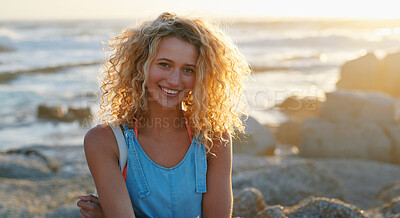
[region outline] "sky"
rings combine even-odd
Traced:
[[[227,17],[250,18],[278,17],[337,18],[356,18],[379,19],[400,19],[400,14],[398,8],[397,0],[288,0],[177,0],[70,0],[0,0],[0,20],[53,19],[122,19],[145,18],[153,17],[164,11],[170,11],[182,15],[209,16],[222,18]]]

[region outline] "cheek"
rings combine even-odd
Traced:
[[[152,83],[157,83],[161,78],[161,74],[155,69],[150,68],[149,74],[148,77],[148,83],[152,85],[154,84]]]
[[[185,89],[190,89],[191,91],[194,87],[195,83],[195,77],[189,77],[191,78],[187,78],[185,81]]]

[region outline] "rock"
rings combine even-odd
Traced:
[[[395,198],[396,197],[400,197],[400,180],[389,185],[384,187],[378,192],[376,196],[377,198],[382,200],[386,202],[388,202]]]
[[[91,116],[91,112],[89,107],[85,108],[77,108],[69,107],[68,110],[67,114],[64,115],[61,119],[66,122],[70,122],[76,120],[80,120],[80,121],[88,118]]]
[[[278,127],[276,132],[275,135],[278,142],[285,144],[298,146],[300,142],[301,138],[301,124],[298,122],[293,121],[289,121],[284,123],[283,123]]]
[[[243,123],[246,126],[245,131],[247,133],[243,134],[239,133],[238,136],[234,138],[232,143],[233,145],[233,152],[236,153],[256,155],[272,155],[275,147],[275,139],[273,133],[266,127],[262,125],[255,119],[249,116],[247,120]]]
[[[15,51],[15,49],[7,46],[1,45],[0,46],[0,52],[8,52]]]
[[[279,103],[276,107],[280,108],[284,113],[291,117],[291,119],[295,120],[296,121],[301,121],[309,117],[311,117],[318,116],[321,104],[322,104],[321,100],[314,96],[298,97],[300,96],[291,96],[284,100],[285,101],[280,104]]]
[[[393,148],[392,149],[393,158],[393,162],[397,164],[400,164],[400,125],[385,125],[384,128],[386,133],[391,140]]]
[[[278,205],[267,207],[262,211],[257,214],[256,218],[268,218],[272,217],[283,218],[292,217],[290,218],[303,217],[330,217],[334,218],[339,217],[365,218],[369,217],[365,215],[363,210],[361,210],[353,205],[344,202],[337,199],[332,199],[320,197],[312,197],[312,196],[301,201],[296,205],[289,207],[283,207]]]
[[[363,218],[367,218],[363,211],[356,207],[339,200],[335,199],[331,199],[320,197],[309,197],[309,198],[302,200],[299,204],[289,208],[285,208],[284,212],[286,216],[291,217],[325,217],[329,218],[342,217]]]
[[[307,119],[302,125],[302,139],[299,147],[300,155],[306,157],[333,157],[356,158],[362,158],[388,162],[392,162],[392,145],[390,140],[380,126],[371,122],[360,122],[354,123],[342,122],[332,123],[328,121],[316,119]]]
[[[367,212],[372,215],[369,217],[391,217],[396,218],[400,217],[400,197],[398,197],[393,199],[388,203],[381,206],[377,208],[372,209]]]
[[[234,156],[234,169],[239,163],[252,166],[241,167],[247,171],[236,171],[232,179],[234,194],[246,187],[253,187],[260,190],[264,197],[264,201],[269,205],[273,205],[277,204],[284,205],[292,205],[309,196],[321,196],[344,199],[344,193],[338,178],[324,165],[315,163],[304,159],[287,158],[263,158],[272,160],[264,160],[265,165],[262,166],[263,159],[254,157],[253,159],[258,159],[255,164],[245,157],[245,161],[237,161],[244,156]]]
[[[343,89],[360,90],[376,90],[378,85],[377,83],[378,79],[378,76],[380,65],[379,61],[373,53],[369,53],[364,56],[358,58],[354,60],[351,60],[345,63],[341,68],[341,74],[340,72],[341,77],[336,86]]]
[[[258,190],[254,188],[245,188],[242,190],[234,196],[233,217],[239,216],[240,217],[255,217],[259,211],[263,210],[267,205],[266,204],[263,200],[263,196],[261,192]]]
[[[400,87],[397,85],[400,84],[400,52],[389,54],[381,60],[378,60],[374,54],[370,53],[354,60],[349,61],[344,64],[341,69],[341,78],[338,82],[336,86],[342,89],[357,90],[375,90],[388,93],[393,96],[400,97]]]
[[[21,148],[19,149],[13,149],[3,152],[0,153],[5,154],[19,154],[26,155],[28,156],[33,155],[39,158],[44,161],[51,171],[56,173],[57,171],[58,173],[59,169],[57,165],[51,160],[40,152],[36,150],[28,148]]]
[[[399,87],[400,81],[400,52],[396,52],[398,53],[389,54],[383,59],[381,60],[381,64],[380,75],[382,79],[381,80],[380,89],[394,96],[400,97],[400,85]]]
[[[33,157],[26,157],[21,155],[17,155],[0,155],[0,177],[5,178],[16,178],[20,179],[35,178],[39,177],[46,178],[52,175],[51,170],[47,167],[45,163],[37,158]]]
[[[40,118],[47,119],[51,119],[58,120],[62,118],[63,116],[62,110],[61,106],[55,106],[43,105],[39,105],[38,110],[38,117]]]
[[[377,194],[390,184],[391,184],[395,181],[400,181],[400,166],[388,163],[359,159],[335,159],[331,158],[329,159],[323,158],[325,159],[313,159],[313,161],[322,164],[330,169],[338,179],[344,190],[346,202],[354,205],[364,210],[380,206],[386,202],[377,198]]]
[[[58,121],[67,122],[71,122],[77,120],[82,124],[91,116],[91,112],[89,107],[85,108],[80,108],[68,107],[68,110],[66,114],[63,113],[62,108],[61,106],[57,106],[39,105],[38,110],[38,117],[40,118]]]
[[[232,175],[234,176],[241,173],[254,171],[263,170],[275,167],[281,163],[281,159],[271,156],[267,157],[263,156],[256,156],[245,154],[235,154],[233,155],[232,168]]]
[[[396,111],[395,102],[393,98],[385,94],[376,92],[340,91],[334,91],[336,92],[326,93],[327,100],[321,107],[319,118],[334,122],[347,121],[345,122],[364,121],[368,121],[375,122],[379,124],[392,124],[396,123],[395,115]]]
[[[0,155],[0,217],[80,217],[79,209],[76,205],[79,195],[83,195],[89,193],[93,193],[94,185],[87,166],[82,146],[56,146],[52,147],[40,146],[36,146],[29,149],[37,151],[46,156],[50,154],[55,155],[49,157],[57,159],[61,164],[59,173],[53,173],[42,159],[35,155],[28,155],[14,154]]]
[[[287,218],[287,217],[283,212],[284,207],[280,205],[273,205],[275,206],[270,206],[266,207],[263,211],[261,211],[257,214],[256,218]]]

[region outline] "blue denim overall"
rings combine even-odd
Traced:
[[[124,124],[124,135],[128,148],[127,171],[127,179],[126,183],[136,217],[166,217],[181,218],[202,217],[202,194],[206,192],[206,182],[207,162],[205,149],[199,137],[193,139],[189,148],[185,156],[180,163],[175,166],[170,168],[162,167],[151,160],[146,154],[138,142],[134,131]]]

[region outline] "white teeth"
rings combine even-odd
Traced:
[[[169,94],[177,94],[178,92],[178,91],[166,89],[160,86],[160,88],[164,91]]]

